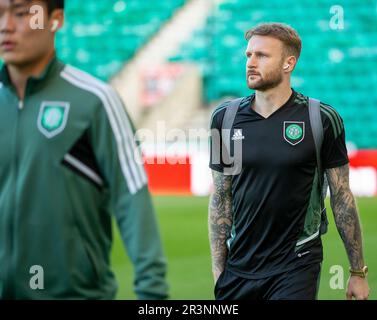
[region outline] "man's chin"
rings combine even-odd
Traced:
[[[6,53],[1,55],[1,58],[6,65],[12,65],[10,66],[21,67],[30,64],[33,60],[18,54],[14,53]]]
[[[9,52],[6,52],[1,54],[1,58],[5,64],[17,65],[21,63],[22,63],[22,59],[20,59],[17,55],[17,54]]]
[[[258,82],[249,82],[248,80],[247,84],[249,89],[259,91],[266,91],[272,89],[276,87],[281,83],[279,82],[262,82],[264,83]]]
[[[251,82],[248,81],[247,84],[248,88],[252,90],[256,90],[263,89],[264,85],[263,83]]]

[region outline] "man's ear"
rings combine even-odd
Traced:
[[[49,24],[50,30],[51,32],[55,32],[62,28],[64,24],[64,10],[62,9],[54,9],[49,18]]]
[[[295,56],[288,56],[284,61],[283,66],[283,70],[286,72],[292,72],[296,66],[297,60]]]

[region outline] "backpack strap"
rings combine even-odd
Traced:
[[[324,133],[320,110],[320,101],[316,99],[309,98],[309,113],[310,123],[312,130],[313,137],[315,145],[318,173],[319,179],[319,183],[321,198],[321,222],[321,227],[320,234],[326,233],[327,229],[328,222],[326,214],[326,210],[324,202],[326,195],[328,186],[326,177],[323,170],[321,158],[321,150],[324,138]]]
[[[222,136],[223,145],[226,149],[228,155],[230,158],[230,148],[231,140],[230,133],[231,135],[231,130],[233,126],[236,115],[243,98],[237,98],[239,99],[232,100],[229,105],[226,109],[222,123],[221,138]]]
[[[323,129],[323,125],[321,120],[320,107],[320,101],[316,99],[310,98],[309,99],[309,114],[311,127],[315,145],[316,152],[317,164],[319,172],[322,172],[321,151],[321,149],[324,137]]]

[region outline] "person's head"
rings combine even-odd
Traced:
[[[298,34],[294,29],[287,25],[279,23],[266,23],[257,26],[249,30],[245,34],[245,38],[248,42],[246,53],[247,60],[246,67],[246,74],[248,87],[255,90],[264,91],[275,87],[285,80],[289,81],[291,73],[295,68],[301,52],[301,40]]]
[[[42,59],[54,51],[56,31],[62,27],[64,19],[64,0],[0,0],[0,56],[6,64],[18,66],[28,65]]]

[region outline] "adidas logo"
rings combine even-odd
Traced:
[[[242,129],[236,129],[233,135],[232,139],[233,141],[237,140],[241,140],[245,139],[245,138],[242,133]]]

